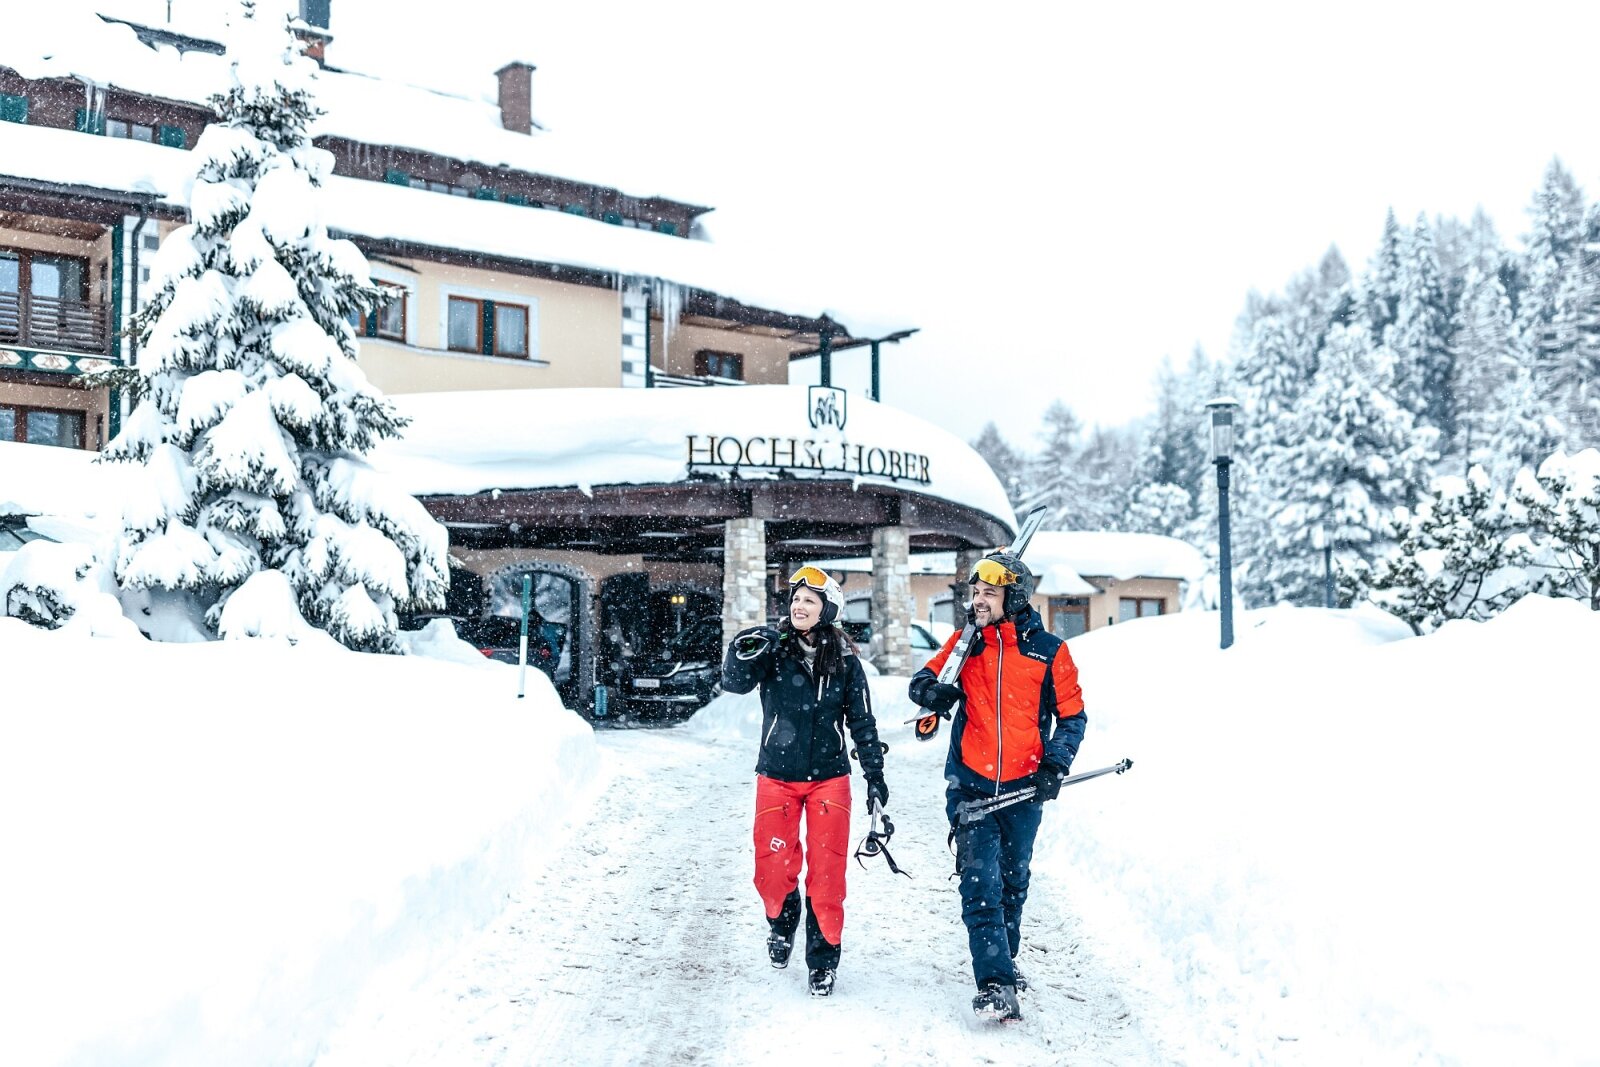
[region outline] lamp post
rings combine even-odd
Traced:
[[[1216,465],[1219,502],[1219,560],[1221,635],[1220,647],[1227,650],[1233,643],[1231,570],[1231,538],[1229,504],[1229,474],[1234,438],[1233,416],[1239,405],[1232,397],[1220,397],[1205,405],[1211,414],[1210,430],[1212,460]]]
[[[1320,523],[1311,529],[1311,537],[1314,548],[1323,553],[1324,569],[1324,608],[1334,608],[1334,586],[1331,565],[1332,544],[1324,524]]]

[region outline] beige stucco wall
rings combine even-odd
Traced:
[[[374,261],[370,263],[373,279],[399,285],[407,290],[406,343],[374,338],[360,339],[359,362],[369,379],[384,392],[393,394],[434,391],[576,387],[617,387],[621,381],[621,299],[617,291],[496,272],[417,261]],[[530,358],[526,360],[448,351],[446,330],[448,299],[451,294],[523,304],[530,308]]]
[[[679,325],[673,329],[664,365],[660,354],[664,345],[662,323],[652,321],[651,346],[656,365],[670,375],[689,377],[695,374],[695,353],[703,349],[739,353],[744,356],[744,381],[751,384],[786,384],[788,380],[789,349],[793,343],[761,335],[721,330],[700,326]]]
[[[370,263],[373,279],[401,286],[407,290],[406,342],[377,338],[360,338],[359,362],[369,379],[384,392],[394,394],[437,391],[621,386],[622,302],[617,290],[414,260],[372,259]],[[653,321],[650,348],[656,367],[672,375],[693,376],[695,352],[703,348],[744,354],[746,380],[756,384],[787,382],[788,344],[772,338],[694,326],[675,327],[666,356],[663,323]],[[532,343],[529,360],[447,351],[447,304],[450,294],[524,304],[530,307]]]

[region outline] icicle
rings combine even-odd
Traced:
[[[662,278],[654,278],[653,283],[654,290],[658,295],[658,300],[663,322],[663,357],[670,353],[672,338],[681,312],[683,301],[683,287],[676,283]]]

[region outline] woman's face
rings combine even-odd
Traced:
[[[805,632],[817,625],[822,613],[824,602],[821,594],[803,585],[798,585],[793,591],[789,608],[789,619],[794,629],[799,632]]]

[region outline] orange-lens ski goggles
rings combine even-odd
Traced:
[[[1018,583],[1019,578],[1018,574],[996,560],[984,558],[980,560],[975,567],[971,577],[974,582],[980,580],[994,586],[1005,586]]]
[[[823,590],[830,579],[828,575],[817,567],[808,565],[800,568],[789,579],[789,586],[803,585],[819,591]]]

